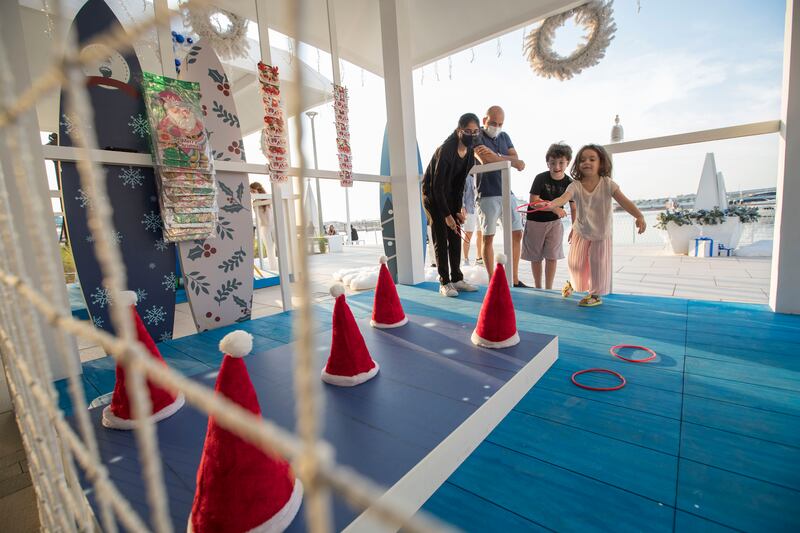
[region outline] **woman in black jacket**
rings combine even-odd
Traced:
[[[457,229],[465,221],[461,211],[466,178],[475,161],[473,147],[480,133],[480,121],[474,113],[468,113],[461,116],[458,122],[458,127],[435,152],[425,172],[422,187],[423,203],[431,230],[440,282],[440,294],[450,297],[458,296],[458,291],[472,292],[478,288],[466,282],[460,269],[461,251],[461,238]]]

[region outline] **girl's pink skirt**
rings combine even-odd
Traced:
[[[578,292],[585,292],[596,295],[605,295],[610,293],[611,287],[611,274],[612,241],[611,237],[598,241],[587,240],[580,236],[577,232],[573,232],[568,258],[568,267],[570,275],[570,280],[574,290]]]

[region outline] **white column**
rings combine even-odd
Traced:
[[[294,237],[294,228],[291,233],[287,233],[286,214],[286,207],[284,203],[284,196],[292,198],[291,180],[284,184],[271,183],[272,202],[276,242],[278,250],[278,261],[282,307],[284,311],[292,309],[291,286],[291,274],[289,261],[290,253],[288,239]],[[256,2],[256,13],[259,35],[260,50],[262,61],[268,64],[272,63],[267,20],[265,10],[257,8],[260,3]]]
[[[800,0],[786,0],[786,10],[781,125],[779,144],[776,209],[769,304],[775,312],[800,314],[800,238],[800,209],[796,209],[800,201]]]
[[[24,220],[22,195],[26,195],[39,204],[48,219],[44,221],[48,228],[52,228],[53,221],[48,181],[44,164],[36,109],[33,108],[19,117],[18,122],[23,130],[31,157],[37,162],[35,175],[29,176],[27,190],[19,190],[13,175],[12,156],[8,151],[4,136],[12,134],[11,128],[0,138],[0,163],[3,169],[5,183],[10,197],[11,211],[9,215],[14,220],[21,247],[19,251],[27,268],[26,273],[32,285],[40,290],[46,273],[35,267],[39,262],[35,256],[34,240],[29,228],[24,226]],[[11,68],[14,73],[15,95],[31,85],[18,2],[0,2],[0,33]],[[54,328],[44,327],[42,331],[44,344],[54,380],[68,376],[60,356]],[[69,314],[68,298],[65,284],[57,282],[52,294],[47,294],[51,304],[64,314]],[[55,265],[63,281],[63,273],[60,253],[55,231],[49,231],[46,236],[51,242],[45,260]],[[0,392],[0,413],[10,408],[7,395]],[[69,349],[74,359],[78,359],[77,343],[69,336]],[[5,388],[4,373],[0,370],[0,388]]]
[[[424,282],[424,268],[420,196],[416,146],[416,133],[414,107],[409,9],[410,0],[380,0],[380,14],[384,77],[387,112],[389,153],[391,165],[391,181],[394,211],[398,280],[402,284],[414,284]]]
[[[506,256],[506,265],[504,266],[509,286],[513,285],[513,254],[512,233],[512,204],[510,194],[510,164],[507,163],[505,168],[501,169],[502,199],[502,206],[503,252]],[[493,257],[488,259],[494,261]],[[488,260],[484,258],[484,261]]]

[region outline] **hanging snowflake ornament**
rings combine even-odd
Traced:
[[[186,9],[184,23],[185,27],[190,28],[205,42],[210,44],[222,60],[230,60],[245,56],[249,47],[247,40],[247,19],[225,10],[211,6],[205,7],[192,4]]]
[[[613,1],[607,2],[596,0],[573,9],[545,19],[541,26],[530,32],[526,38],[525,52],[531,67],[538,75],[547,78],[556,78],[562,81],[567,80],[598,63],[605,55],[607,49],[617,29],[613,17]],[[556,30],[573,16],[577,25],[581,26],[588,32],[585,37],[586,41],[568,56],[564,57],[555,52],[552,48]]]

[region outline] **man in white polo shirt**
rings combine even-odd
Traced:
[[[494,263],[493,241],[497,224],[503,213],[501,171],[494,171],[477,175],[477,201],[480,228],[483,234],[482,251],[485,266],[490,277],[493,273]],[[508,134],[502,131],[504,120],[504,110],[498,106],[491,106],[482,120],[483,125],[475,151],[475,157],[483,164],[506,160],[510,162],[511,166],[519,171],[525,169],[525,163],[519,158]],[[513,287],[527,287],[518,277],[521,243],[523,232],[522,216],[516,211],[516,205],[504,206],[512,212],[512,226],[513,262]]]

